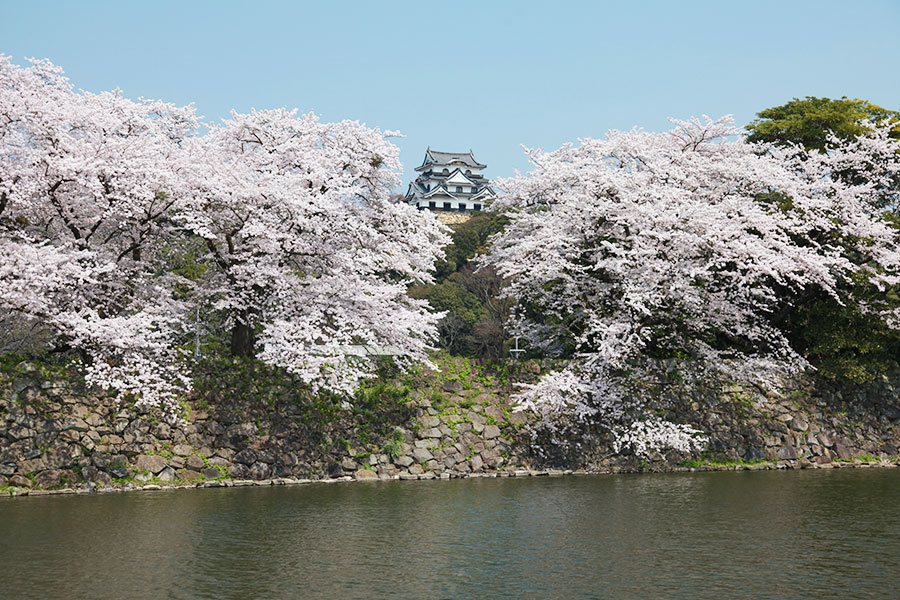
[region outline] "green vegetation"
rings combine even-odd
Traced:
[[[822,293],[814,294],[805,292],[783,300],[784,307],[774,315],[773,324],[783,330],[794,348],[806,357],[826,379],[841,383],[860,384],[871,382],[883,373],[900,368],[900,333],[887,327],[877,315],[877,310],[890,311],[900,309],[900,291],[896,287],[883,289],[872,284],[867,277],[858,276],[853,282],[841,282],[839,292],[842,296],[853,298],[855,302],[841,302]],[[809,150],[825,151],[834,145],[831,135],[838,140],[850,140],[869,131],[866,122],[892,125],[892,137],[900,137],[900,112],[886,109],[864,100],[807,97],[759,112],[757,119],[747,126],[749,141],[784,145],[797,144]],[[895,177],[883,191],[882,209],[896,214],[896,194],[900,184]],[[835,173],[834,177],[857,183],[868,181],[879,174],[870,170],[865,172],[850,171]],[[793,210],[788,198],[777,198],[778,208],[787,211]],[[866,259],[848,250],[846,258],[857,263]],[[867,306],[870,310],[862,311],[859,306]],[[831,240],[840,246],[841,240]],[[892,220],[897,224],[899,216]]]
[[[852,139],[866,132],[866,127],[859,121],[896,122],[895,131],[900,138],[900,112],[888,110],[864,100],[843,98],[836,100],[827,98],[807,97],[803,99],[795,99],[783,105],[766,109],[757,113],[758,118],[747,126],[749,141],[785,145],[789,143],[796,143],[808,149],[823,150],[833,146],[828,134],[832,134],[842,141]]]
[[[401,431],[395,430],[393,435],[388,442],[385,443],[382,448],[383,453],[387,454],[392,459],[398,459],[402,454],[402,448],[404,439]]]
[[[764,464],[772,462],[765,459],[759,459],[749,460],[741,458],[735,459],[721,455],[716,455],[709,453],[704,453],[701,458],[685,460],[682,464],[686,467],[692,468],[715,467],[740,466],[746,466]]]
[[[856,455],[849,459],[845,459],[837,458],[835,462],[843,462],[847,463],[856,462],[876,463],[881,462],[881,458],[868,454],[860,454]]]
[[[502,279],[490,268],[476,270],[473,260],[484,252],[491,236],[505,227],[507,221],[504,216],[492,214],[482,214],[474,217],[463,223],[453,226],[452,242],[445,250],[446,258],[436,265],[436,284],[410,287],[409,293],[413,298],[427,299],[435,311],[443,311],[447,313],[439,324],[440,346],[455,355],[483,358],[498,359],[503,356],[506,337],[505,323],[512,307],[512,302],[498,298]]]

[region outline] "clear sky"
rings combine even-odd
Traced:
[[[900,109],[900,0],[814,0],[575,2],[427,2],[289,2],[169,1],[137,2],[0,0],[0,50],[21,64],[26,56],[48,58],[62,66],[77,87],[93,91],[119,87],[129,96],[159,98],[182,104],[193,102],[207,119],[222,119],[233,109],[287,107],[318,113],[325,121],[351,119],[407,134],[399,143],[407,182],[428,146],[447,151],[472,149],[493,178],[529,168],[519,145],[552,149],[577,138],[602,136],[610,129],[667,129],[666,117],[733,114],[740,125],[749,122],[757,111],[803,96],[860,97],[890,109]]]

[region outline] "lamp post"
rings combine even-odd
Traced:
[[[514,360],[518,360],[521,354],[526,350],[519,347],[519,338],[517,335],[515,338],[515,347],[510,349],[509,351],[512,356]]]

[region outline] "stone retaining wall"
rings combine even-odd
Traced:
[[[525,415],[511,412],[497,393],[480,386],[464,390],[458,381],[443,382],[438,403],[433,395],[417,394],[393,413],[394,423],[382,424],[384,431],[370,433],[366,414],[355,414],[348,407],[326,420],[314,409],[289,402],[261,403],[216,396],[206,409],[204,400],[192,400],[185,424],[169,425],[154,412],[119,406],[115,399],[74,387],[64,382],[46,380],[26,362],[5,384],[0,405],[0,487],[25,489],[79,486],[152,485],[221,480],[330,479],[351,476],[357,479],[418,479],[460,477],[468,474],[526,469],[528,462],[520,431]]]
[[[371,428],[372,415],[344,407],[325,419],[320,410],[281,400],[261,403],[215,393],[192,399],[186,422],[175,426],[163,422],[156,413],[119,406],[113,398],[89,392],[74,384],[47,378],[26,362],[0,382],[0,486],[6,494],[39,489],[79,489],[171,485],[232,485],[234,481],[299,482],[314,480],[419,479],[547,473],[736,468],[826,468],[856,464],[895,464],[900,450],[900,413],[895,386],[885,381],[865,389],[824,391],[807,381],[781,393],[729,386],[689,392],[677,384],[659,387],[660,413],[672,421],[692,423],[707,432],[711,444],[706,454],[690,456],[672,452],[651,457],[614,456],[601,436],[590,442],[582,440],[577,453],[553,461],[530,435],[527,415],[510,411],[504,390],[457,380],[437,380],[436,387],[416,393],[395,408],[379,430]]]
[[[659,398],[659,414],[669,421],[691,424],[704,432],[710,439],[707,451],[695,456],[674,452],[656,455],[647,460],[632,456],[610,456],[609,443],[593,446],[583,439],[583,461],[576,466],[570,458],[564,463],[566,467],[596,469],[613,468],[653,470],[669,470],[685,463],[704,466],[747,465],[759,464],[761,468],[803,468],[852,464],[897,464],[900,452],[900,389],[897,377],[885,378],[873,384],[851,388],[836,387],[808,378],[786,382],[779,391],[748,385],[722,384],[690,389],[682,385],[660,382],[649,388],[650,395]]]

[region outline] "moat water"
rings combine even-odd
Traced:
[[[397,482],[159,491],[139,493],[0,499],[0,598],[605,598],[628,599],[661,598],[900,598],[900,468],[832,471],[750,472]]]

